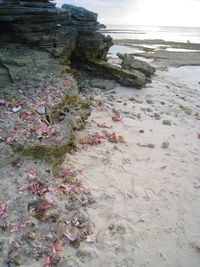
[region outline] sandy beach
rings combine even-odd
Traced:
[[[200,218],[199,211],[200,207],[199,194],[200,187],[199,172],[199,155],[200,151],[198,135],[199,131],[199,101],[200,97],[199,84],[194,87],[189,87],[182,79],[171,72],[158,70],[152,82],[140,91],[121,87],[117,88],[116,93],[102,92],[94,93],[95,102],[92,114],[88,120],[85,130],[77,135],[79,140],[97,132],[102,136],[102,143],[94,146],[84,145],[79,145],[79,151],[73,155],[67,156],[65,163],[83,169],[83,181],[91,190],[92,194],[97,202],[97,208],[87,211],[94,224],[94,232],[91,243],[82,243],[78,251],[72,251],[71,264],[65,266],[115,266],[126,267],[139,266],[143,267],[152,266],[166,267],[170,266],[179,267],[198,267],[200,260],[200,239],[199,230]],[[105,137],[114,132],[119,136],[123,136],[125,143],[112,143]],[[122,120],[118,122],[113,121],[112,116],[118,111],[122,116]],[[100,112],[98,105],[100,100],[103,104]],[[110,127],[106,129],[100,128],[97,124]]]
[[[146,31],[143,26],[116,30],[105,30],[105,26],[98,22],[97,14],[81,7],[65,4],[60,10],[49,0],[31,1],[8,1],[0,7],[0,24],[3,30],[0,40],[0,166],[1,170],[0,185],[0,267],[147,267],[200,267],[200,261],[200,156],[200,49],[199,28],[151,27]],[[111,34],[107,36],[100,33]]]

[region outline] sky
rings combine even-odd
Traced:
[[[196,27],[200,27],[200,0],[94,0],[55,0],[58,6],[60,6],[65,3],[72,4],[84,7],[99,14],[99,21],[102,23],[109,25],[109,24],[122,25],[145,25],[168,26],[181,26]]]

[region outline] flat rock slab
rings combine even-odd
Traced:
[[[89,81],[89,85],[94,88],[98,88],[106,90],[111,90],[115,88],[116,87],[116,83],[115,82],[111,80],[97,79],[92,79]]]
[[[148,63],[141,60],[135,59],[135,57],[133,55],[129,54],[125,54],[117,53],[118,57],[122,60],[122,65],[121,63],[122,68],[124,68],[128,70],[137,70],[143,73],[148,77],[151,77],[155,72],[155,68],[153,67],[149,64]]]
[[[100,75],[104,78],[109,79],[113,79],[117,82],[118,82],[122,85],[130,87],[139,88],[141,88],[147,83],[145,74],[137,70],[129,70],[112,65],[107,62],[103,60],[97,60],[89,63],[88,64],[88,70],[94,72],[99,75]],[[86,65],[85,68],[87,67]]]

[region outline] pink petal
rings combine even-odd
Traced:
[[[46,257],[43,267],[51,267],[51,259],[48,255],[48,257]]]
[[[70,241],[74,242],[73,241],[77,240],[78,236],[78,234],[76,233],[72,233],[66,232],[68,233],[63,233],[65,237],[67,237]]]

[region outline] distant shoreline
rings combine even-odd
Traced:
[[[170,66],[174,66],[176,67],[190,65],[196,66],[200,66],[200,48],[200,44],[187,43],[175,42],[168,42],[161,40],[114,40],[114,44],[121,45],[129,47],[136,48],[143,51],[142,53],[133,53],[135,56],[140,57],[146,58],[153,59],[160,65]],[[199,50],[199,51],[189,52],[179,51],[181,52],[175,51],[166,51],[166,48],[169,47],[170,45],[170,48],[179,49]],[[149,43],[151,45],[161,45],[161,47],[159,48],[155,46],[156,47],[148,47]]]

